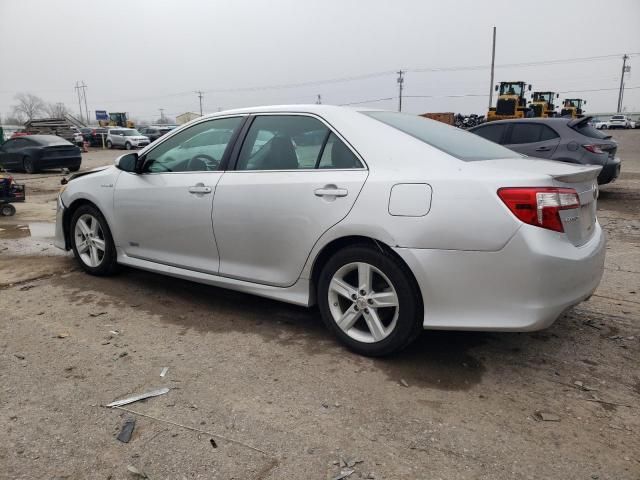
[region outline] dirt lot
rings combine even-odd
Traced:
[[[427,332],[407,351],[394,358],[375,360],[352,355],[335,342],[322,326],[318,312],[130,269],[112,278],[94,278],[79,272],[73,259],[52,247],[52,227],[59,176],[55,173],[26,176],[28,199],[15,217],[0,219],[0,327],[0,478],[128,479],[128,465],[143,471],[152,479],[333,479],[350,466],[355,471],[349,478],[406,479],[499,478],[640,479],[640,130],[614,132],[624,164],[621,179],[601,191],[598,216],[609,234],[606,274],[595,296],[568,313],[546,331],[528,334]],[[116,399],[166,386],[170,393],[129,406],[136,414],[101,406]],[[85,155],[83,169],[108,164],[120,152],[94,151]],[[119,443],[115,437],[128,417],[137,419],[131,442]],[[538,421],[539,411],[548,421]]]

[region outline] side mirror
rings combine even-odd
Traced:
[[[123,137],[124,135],[124,133],[118,133],[120,134],[118,135]]]
[[[123,171],[132,173],[136,173],[136,166],[138,162],[138,152],[133,152],[121,156],[116,159],[114,163],[117,168]]]
[[[585,106],[587,103],[586,99],[583,103]]]
[[[531,91],[532,90],[532,86],[530,83],[528,86],[528,90]]]
[[[556,94],[556,98],[559,98],[559,94]]]
[[[495,91],[497,92],[499,89],[499,85],[495,85]]]

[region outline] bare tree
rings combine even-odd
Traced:
[[[63,118],[70,112],[63,103],[59,102],[57,103],[50,103],[45,105],[44,109],[47,115],[52,118]]]
[[[11,116],[5,117],[4,124],[9,125],[21,125],[25,124],[24,117],[20,115],[15,115]]]
[[[16,116],[20,115],[25,117],[29,120],[31,120],[42,114],[45,108],[45,102],[38,96],[28,93],[19,93],[14,98],[17,102],[17,104],[13,106],[13,115]]]

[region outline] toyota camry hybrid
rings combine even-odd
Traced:
[[[172,131],[141,151],[120,156],[113,166],[75,174],[63,187],[57,204],[56,246],[73,251],[84,271],[98,276],[113,273],[119,264],[306,306],[317,305],[327,327],[348,347],[361,354],[377,356],[393,353],[409,344],[424,329],[531,331],[548,327],[567,309],[589,297],[599,284],[604,266],[605,236],[596,218],[598,166],[581,166],[526,157],[471,133],[422,117],[386,111],[360,110],[324,105],[297,105],[232,110],[203,117]]]

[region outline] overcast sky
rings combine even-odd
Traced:
[[[599,1],[593,0],[537,1],[315,0],[105,0],[0,0],[0,116],[9,115],[17,92],[31,92],[50,102],[63,102],[77,113],[76,81],[86,82],[89,110],[125,111],[136,119],[155,120],[163,107],[167,116],[200,109],[195,90],[204,90],[204,112],[253,105],[315,102],[318,93],[324,103],[340,104],[395,97],[361,105],[389,109],[397,108],[396,70],[406,69],[403,110],[416,113],[445,111],[487,113],[492,25],[497,25],[496,81],[521,80],[533,84],[533,89],[560,91],[562,96],[587,98],[587,112],[612,111],[616,108],[623,53],[635,54],[629,62],[633,69],[627,76],[624,104],[629,111],[640,111],[640,0]],[[515,66],[501,66],[610,55],[592,60]],[[478,69],[421,73],[414,70],[474,66]],[[347,82],[344,78],[365,76]]]

